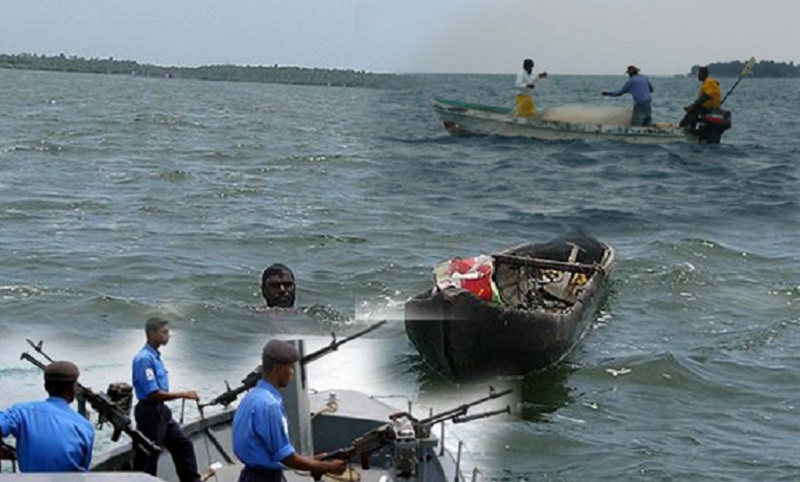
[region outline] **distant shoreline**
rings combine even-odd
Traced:
[[[752,70],[748,75],[761,78],[800,78],[800,65],[795,65],[794,62],[776,62],[771,60],[756,62]],[[709,70],[711,75],[717,77],[738,77],[745,67],[746,61],[732,61],[730,62],[718,62],[707,64]],[[696,75],[700,67],[699,65],[694,65],[690,71],[690,76]]]
[[[166,67],[126,60],[87,58],[63,55],[50,56],[22,53],[24,54],[0,54],[0,68],[10,69],[137,76],[152,78],[189,79],[212,81],[256,82],[301,85],[347,87],[382,88],[389,86],[399,77],[395,74],[382,74],[363,71],[296,67],[275,65],[268,66],[211,65],[196,67]]]
[[[403,76],[398,74],[369,72],[362,70],[313,68],[275,65],[269,66],[208,65],[196,67],[168,67],[127,60],[88,58],[63,55],[51,56],[23,53],[19,54],[0,54],[0,68],[8,69],[138,76],[152,78],[187,79],[214,81],[249,82],[321,86],[379,88],[394,87]],[[777,62],[769,60],[756,63],[749,75],[760,78],[800,78],[800,64],[796,65],[792,62]],[[713,77],[738,77],[744,68],[745,61],[707,63]],[[693,65],[688,74],[676,74],[671,77],[694,77],[701,65]],[[513,75],[499,74],[477,74],[479,75]],[[437,75],[462,75],[442,73]],[[566,74],[571,75],[588,75],[584,74]]]

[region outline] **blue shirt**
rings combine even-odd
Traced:
[[[639,74],[630,77],[620,90],[607,93],[610,96],[615,97],[620,96],[626,93],[631,93],[635,104],[645,104],[650,103],[652,99],[650,93],[654,91],[654,90],[647,76]]]
[[[21,472],[65,472],[88,471],[90,467],[94,437],[94,430],[90,422],[72,410],[64,399],[59,397],[51,397],[43,401],[16,404],[5,411],[0,411],[0,436],[5,437],[13,434],[17,441],[16,448],[19,467]]]
[[[282,469],[281,461],[295,453],[295,449],[289,441],[288,428],[288,419],[283,404],[283,398],[276,388],[267,381],[262,379],[244,398],[237,408],[234,418],[233,427],[233,443],[234,453],[246,466],[267,469]]]
[[[136,355],[133,360],[132,369],[132,381],[137,399],[142,400],[146,400],[150,394],[156,391],[160,391],[169,392],[168,372],[160,357],[160,352],[148,344],[146,344]]]

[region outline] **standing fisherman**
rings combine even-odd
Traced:
[[[532,95],[535,83],[539,78],[543,78],[547,76],[547,72],[541,72],[538,76],[534,76],[532,72],[534,65],[533,59],[525,59],[523,63],[523,69],[518,73],[515,84],[517,89],[515,115],[521,117],[535,117],[535,106]]]
[[[633,65],[627,67],[628,80],[619,90],[611,92],[607,91],[600,92],[604,96],[610,96],[615,97],[620,96],[626,93],[630,93],[634,101],[631,125],[636,126],[652,126],[652,98],[650,94],[654,91],[653,87],[648,77],[639,73],[640,69]]]
[[[158,318],[149,318],[144,326],[148,343],[134,356],[132,370],[133,384],[138,402],[135,408],[135,417],[138,430],[155,442],[170,451],[180,482],[200,482],[193,442],[183,433],[178,423],[173,420],[171,411],[163,402],[178,399],[200,400],[199,396],[195,390],[169,392],[168,372],[162,361],[158,349],[168,343],[170,336],[168,321]],[[136,451],[134,459],[134,471],[143,471],[155,477],[157,470],[158,455],[150,456],[140,451]]]
[[[94,436],[94,430],[90,422],[68,407],[75,399],[77,389],[76,385],[79,375],[78,367],[69,361],[55,361],[44,368],[44,386],[50,397],[44,401],[30,402],[17,404],[4,411],[0,411],[0,436],[5,437],[13,434],[17,441],[16,449],[20,472],[85,472],[90,469]]]

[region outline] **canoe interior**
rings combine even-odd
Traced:
[[[461,289],[430,289],[416,295],[404,303],[405,327],[409,338],[422,356],[436,371],[455,381],[466,381],[495,376],[516,376],[547,368],[563,359],[581,337],[603,296],[614,258],[614,249],[594,239],[564,237],[549,243],[525,245],[500,253],[520,262],[515,264],[496,263],[494,278],[503,302],[499,304],[481,300],[472,293]],[[563,270],[541,269],[536,264],[525,266],[525,259],[567,261],[575,244],[581,242],[574,265],[594,267],[581,284],[572,284],[573,276],[581,276],[581,269]],[[548,282],[547,274],[553,278],[562,277],[556,282]]]

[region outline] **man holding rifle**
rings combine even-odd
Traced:
[[[14,405],[6,411],[0,411],[0,436],[4,437],[12,435],[17,439],[16,454],[21,472],[86,472],[90,468],[94,436],[94,430],[90,422],[68,407],[76,398],[79,371],[76,365],[68,361],[55,361],[46,366],[44,372],[44,386],[50,397],[43,401],[22,403]]]
[[[343,473],[347,464],[345,460],[333,460],[325,461],[318,458],[304,456],[297,453],[289,440],[287,415],[283,405],[283,399],[278,389],[286,387],[295,373],[294,364],[300,360],[300,352],[286,341],[272,340],[264,348],[262,354],[263,375],[254,388],[244,397],[235,414],[233,426],[233,444],[235,453],[245,466],[240,475],[239,482],[284,482],[283,471],[284,465],[294,469],[311,471],[316,474],[332,473],[337,474]]]

